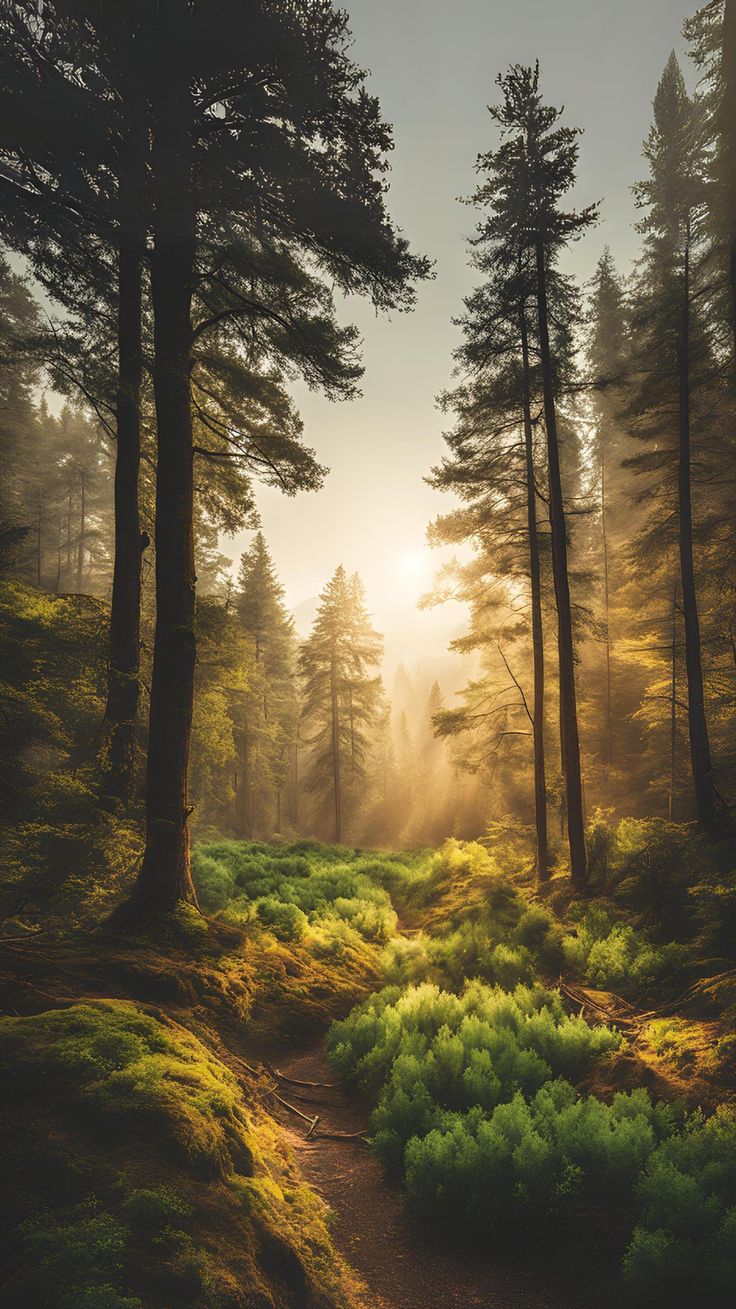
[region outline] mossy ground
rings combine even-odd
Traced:
[[[263,1100],[263,1087],[243,1065],[271,1047],[321,1032],[386,983],[437,986],[458,994],[467,976],[507,990],[566,973],[601,1005],[619,1003],[615,994],[591,988],[590,967],[620,969],[644,1010],[619,1044],[579,1080],[580,1091],[610,1103],[618,1092],[646,1086],[655,1098],[681,1097],[709,1109],[730,1096],[734,1081],[733,1038],[729,1036],[733,980],[718,958],[721,980],[701,985],[696,1008],[670,1017],[667,1003],[696,973],[708,943],[688,943],[686,977],[657,974],[660,944],[630,908],[611,901],[597,917],[575,903],[560,877],[539,895],[526,868],[510,875],[498,850],[451,840],[440,851],[393,855],[303,844],[269,846],[210,841],[194,861],[208,918],[186,908],[173,919],[150,922],[137,936],[50,929],[39,937],[6,938],[0,951],[0,981],[5,997],[0,1050],[9,1090],[0,1128],[9,1170],[13,1233],[4,1250],[4,1302],[14,1309],[187,1309],[327,1309],[358,1304],[361,1294],[331,1248],[324,1207],[302,1183]]]
[[[0,1054],[5,1090],[0,1132],[14,1237],[4,1248],[2,1278],[7,1306],[106,1309],[167,1309],[173,1304],[200,1309],[323,1309],[355,1303],[349,1280],[328,1241],[324,1207],[302,1183],[273,1123],[259,1104],[254,1088],[236,1077],[208,1046],[162,1013],[156,1016],[127,1001],[102,1000],[0,1021]]]

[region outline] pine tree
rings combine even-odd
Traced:
[[[259,826],[268,832],[280,830],[283,793],[295,744],[297,720],[296,665],[296,643],[293,620],[286,609],[283,588],[279,582],[262,532],[258,531],[249,550],[241,558],[235,601],[239,620],[253,651],[253,672],[245,699],[239,738],[239,781],[237,802],[241,810],[240,820],[243,832],[252,837]]]
[[[538,876],[547,876],[546,787],[544,744],[544,671],[541,560],[537,514],[539,452],[535,449],[534,428],[538,408],[544,417],[553,574],[557,606],[560,677],[560,715],[572,876],[577,882],[585,881],[586,865],[567,544],[567,525],[563,498],[558,406],[571,377],[573,352],[571,329],[577,305],[574,289],[556,268],[561,250],[595,220],[595,206],[580,213],[562,213],[559,202],[574,182],[577,157],[576,132],[558,126],[559,111],[544,106],[539,91],[539,69],[515,67],[499,82],[503,101],[490,111],[502,134],[501,146],[478,159],[478,170],[486,176],[473,199],[490,211],[479,231],[477,264],[487,275],[487,280],[468,302],[462,324],[467,340],[457,354],[473,380],[448,397],[460,415],[456,431],[448,438],[455,457],[434,474],[435,485],[455,486],[473,507],[460,530],[475,536],[491,556],[485,570],[496,579],[525,573],[529,578],[534,679],[534,707],[529,711],[534,741]],[[460,527],[461,515],[439,526],[445,540]],[[569,465],[574,444],[568,437],[563,448]],[[458,717],[443,720],[445,728],[460,726]],[[476,694],[469,703],[474,719],[479,710]],[[508,712],[504,702],[484,713]],[[520,545],[527,557],[520,563]]]
[[[339,844],[344,836],[346,792],[351,785],[355,787],[366,775],[369,735],[378,715],[381,693],[380,678],[370,672],[379,664],[382,652],[382,640],[372,627],[365,607],[362,585],[357,577],[349,578],[341,565],[320,596],[320,605],[309,637],[302,646],[299,657],[303,688],[304,738],[311,750],[310,791],[323,803],[330,799],[334,816],[334,838]]]
[[[596,268],[590,295],[590,332],[587,349],[587,360],[592,388],[592,402],[594,425],[592,454],[597,474],[599,497],[600,555],[602,566],[602,604],[605,650],[605,683],[602,758],[609,767],[614,763],[614,726],[615,716],[613,682],[614,644],[612,630],[612,597],[615,586],[614,561],[622,546],[622,533],[631,531],[632,515],[628,512],[622,484],[627,478],[621,466],[627,451],[620,420],[628,366],[628,329],[623,287],[615,267],[610,251],[607,247]]]
[[[151,172],[154,219],[151,289],[154,320],[154,379],[158,440],[157,509],[157,613],[149,733],[146,854],[129,912],[172,905],[194,897],[189,869],[187,778],[195,659],[192,518],[194,452],[191,371],[196,340],[228,328],[258,342],[264,331],[271,357],[288,353],[308,380],[336,396],[353,394],[358,371],[354,332],[336,328],[328,283],[308,271],[317,267],[342,290],[368,294],[379,309],[411,305],[413,279],[426,274],[426,264],[411,257],[387,219],[380,177],[391,142],[377,105],[363,90],[363,76],[347,56],[346,17],[321,0],[298,4],[250,6],[246,17],[235,0],[222,0],[204,10],[180,0],[160,0],[147,52],[152,110]],[[249,457],[289,491],[318,483],[320,470],[292,443],[273,452],[252,430],[246,434]],[[262,267],[287,265],[306,296],[260,297],[252,263],[255,251]],[[193,289],[199,281],[207,314],[193,321]],[[222,421],[209,424],[222,434]]]
[[[690,757],[697,818],[710,827],[717,816],[706,711],[700,621],[696,579],[693,498],[694,464],[703,476],[703,447],[693,449],[709,419],[704,383],[712,366],[711,347],[693,295],[702,243],[705,196],[702,117],[688,95],[677,59],[673,52],[662,76],[654,102],[654,122],[643,152],[650,168],[648,179],[636,187],[637,201],[648,212],[639,226],[645,235],[645,249],[636,290],[634,325],[634,357],[640,361],[641,376],[631,404],[632,431],[648,448],[632,462],[647,479],[647,495],[659,507],[647,530],[651,549],[676,554],[684,619]]]

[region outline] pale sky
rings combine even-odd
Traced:
[[[495,78],[511,63],[540,61],[544,96],[566,109],[566,122],[583,128],[577,202],[603,201],[601,226],[573,249],[572,266],[583,282],[590,277],[604,245],[610,244],[621,269],[627,273],[639,247],[630,185],[642,175],[641,147],[650,125],[652,96],[671,49],[683,50],[681,23],[697,6],[694,0],[509,0],[345,0],[355,38],[354,56],[371,74],[369,82],[396,134],[388,201],[391,215],[418,251],[436,260],[436,280],[422,286],[414,313],[378,319],[366,305],[340,305],[342,320],[357,322],[364,336],[365,373],[362,398],[350,404],[333,404],[299,387],[296,392],[305,422],[306,441],[331,470],[323,491],[290,499],[264,488],[257,492],[263,527],[293,608],[316,596],[339,562],[363,577],[375,623],[387,636],[387,674],[400,654],[408,661],[443,655],[449,634],[464,621],[459,605],[429,612],[416,611],[416,596],[428,587],[438,557],[424,548],[427,523],[451,505],[448,497],[432,491],[421,481],[443,452],[442,421],[433,397],[451,381],[451,354],[458,335],[451,323],[474,280],[465,260],[476,213],[456,200],[474,190],[474,158],[493,143],[493,127],[485,106],[496,97]],[[250,539],[245,535],[222,543],[225,554],[237,556]]]

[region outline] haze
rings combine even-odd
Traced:
[[[363,332],[365,372],[361,400],[339,406],[297,387],[308,442],[331,471],[323,491],[291,500],[262,487],[257,494],[264,530],[301,629],[308,621],[314,599],[339,562],[363,577],[376,625],[386,635],[386,672],[389,678],[399,655],[406,661],[443,656],[452,633],[462,626],[464,614],[459,604],[418,612],[415,600],[426,589],[442,556],[424,546],[427,523],[450,505],[446,497],[430,490],[421,480],[443,453],[442,420],[433,399],[451,380],[451,355],[458,335],[451,323],[474,279],[467,267],[467,241],[475,222],[475,212],[457,202],[473,190],[475,157],[495,139],[486,107],[495,97],[494,79],[511,63],[540,60],[545,97],[566,106],[566,122],[582,127],[578,202],[603,201],[601,226],[571,253],[575,272],[585,282],[605,244],[610,245],[621,268],[627,272],[637,251],[636,214],[630,189],[640,172],[635,165],[650,124],[652,95],[670,50],[682,50],[681,24],[693,5],[683,0],[460,0],[354,0],[349,5],[357,60],[371,70],[370,83],[396,133],[388,207],[414,247],[436,260],[436,279],[423,287],[414,314],[378,320],[364,304],[345,303],[342,317],[357,322]],[[223,542],[225,553],[237,559],[250,534]]]

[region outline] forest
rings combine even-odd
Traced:
[[[370,375],[372,332],[423,336],[423,303],[443,284],[442,256],[418,248],[393,211],[401,134],[386,119],[349,13],[321,0],[10,0],[0,7],[0,1139],[3,1157],[0,1305],[15,1309],[554,1309],[619,1304],[726,1309],[736,1287],[736,0],[694,1],[674,51],[652,75],[641,153],[624,160],[636,215],[631,259],[606,237],[609,206],[589,183],[588,127],[547,90],[560,84],[528,25],[524,61],[498,65],[491,42],[477,115],[485,144],[462,157],[465,283],[453,288],[445,379],[423,373],[442,443],[422,439],[415,487],[375,439],[376,483],[340,485],[356,514],[355,542],[323,522],[330,478],[311,404],[339,405],[346,460]],[[377,585],[382,487],[395,480],[407,501],[423,487],[439,509],[425,526],[430,573],[404,598],[397,639],[375,617],[393,580]],[[447,640],[418,659],[400,631],[413,609],[446,617]],[[321,583],[301,597],[282,546],[284,530]],[[450,193],[439,134],[427,194]],[[357,504],[375,500],[374,538],[358,541]],[[513,6],[492,0],[499,28]]]

